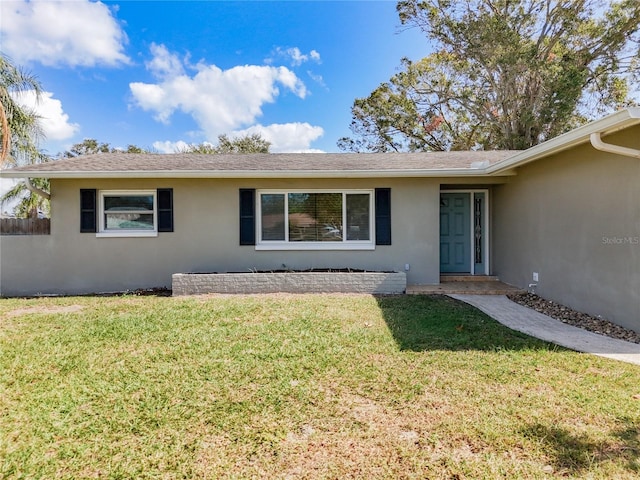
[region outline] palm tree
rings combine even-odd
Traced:
[[[44,196],[34,193],[28,189],[25,182],[18,182],[0,198],[0,205],[13,201],[17,201],[13,211],[18,218],[38,218],[40,214],[48,218],[50,211],[50,205],[48,199]],[[37,178],[29,180],[33,187],[44,192],[49,191],[49,179]]]
[[[42,134],[39,121],[40,117],[34,112],[21,106],[16,100],[15,95],[23,92],[32,91],[36,93],[36,100],[40,98],[42,91],[40,83],[34,76],[27,73],[11,63],[9,59],[0,53],[0,168],[7,166],[13,166],[23,163],[40,163],[49,159],[37,148],[37,140]],[[14,212],[21,217],[36,217],[39,211],[48,213],[49,207],[48,197],[49,183],[48,179],[36,179],[29,183],[21,182],[17,184],[0,198],[0,205],[12,200],[19,200]],[[36,194],[34,190],[39,190],[41,194]]]
[[[34,91],[38,100],[41,96],[42,88],[36,77],[24,71],[11,63],[7,57],[0,53],[0,167],[16,165],[20,163],[36,163],[43,159],[37,147],[37,140],[42,134],[39,122],[40,118],[36,113],[21,106],[16,102],[15,95],[27,91]]]

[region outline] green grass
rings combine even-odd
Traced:
[[[640,399],[640,367],[564,350],[507,329],[476,310],[446,297],[406,296],[376,298],[364,295],[270,295],[264,296],[156,297],[91,297],[0,300],[0,478],[339,478],[493,479],[498,478],[634,478],[640,475]]]

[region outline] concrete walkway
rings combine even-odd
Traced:
[[[640,365],[640,344],[624,341],[593,333],[580,328],[569,325],[511,301],[505,295],[473,295],[451,294],[450,297],[460,300],[472,305],[511,329],[522,332],[529,335],[576,351],[588,353],[617,360]]]

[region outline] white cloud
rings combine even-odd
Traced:
[[[232,131],[228,136],[232,139],[249,135],[258,134],[264,139],[271,143],[270,150],[273,153],[324,153],[324,151],[316,149],[309,148],[311,143],[323,135],[325,131],[320,127],[311,125],[306,123],[273,124],[267,126],[255,125],[243,130]],[[153,148],[160,153],[175,153],[186,149],[190,144],[182,140],[174,142],[170,141],[157,141],[152,144]],[[206,141],[201,143],[207,144],[212,146],[217,144],[217,140],[213,143]]]
[[[296,47],[294,48],[289,49],[285,52],[290,56],[292,60],[294,65],[300,65],[304,62],[308,60],[308,56],[301,53],[300,49]]]
[[[157,141],[152,144],[153,149],[161,153],[176,153],[185,150],[189,145],[188,143],[181,140],[176,142],[168,141]]]
[[[0,40],[3,52],[19,63],[34,61],[50,66],[66,64],[72,66],[92,66],[99,64],[112,66],[131,62],[123,50],[127,40],[126,35],[106,5],[100,2],[59,0],[52,1],[34,0],[30,1],[0,1]]]
[[[321,58],[319,52],[312,50],[307,54],[305,54],[297,47],[286,48],[278,47],[272,52],[272,57],[265,59],[266,63],[270,64],[274,62],[276,58],[282,58],[290,60],[292,66],[299,66],[306,62],[311,61],[318,63],[321,63]]]
[[[297,123],[273,124],[267,126],[259,125],[255,125],[243,130],[233,132],[230,136],[235,137],[258,134],[263,138],[271,143],[270,151],[274,153],[291,152],[304,152],[319,151],[310,149],[310,144],[324,134],[322,127],[317,126],[313,126],[305,122],[304,123],[296,122]]]
[[[150,49],[153,56],[152,60],[146,63],[146,68],[158,78],[172,78],[185,74],[181,59],[177,55],[170,53],[165,45],[152,43]]]
[[[311,71],[307,71],[308,76],[315,82],[321,86],[326,88],[326,85],[324,81],[323,76],[318,74],[315,74]]]
[[[38,100],[34,90],[23,91],[12,95],[17,103],[41,117],[40,122],[44,135],[47,140],[63,140],[71,138],[80,128],[78,124],[69,122],[69,116],[63,110],[61,101],[57,99],[53,98],[53,93],[49,92],[42,92],[40,99]]]
[[[154,112],[154,119],[167,124],[175,110],[191,115],[208,138],[215,138],[220,134],[252,124],[262,113],[263,104],[273,103],[280,94],[280,86],[303,99],[308,95],[304,83],[290,70],[285,67],[246,65],[223,70],[215,65],[197,64],[195,75],[190,76],[184,72],[184,66],[177,56],[173,55],[162,45],[152,46],[153,59],[146,65],[158,80],[157,83],[130,82],[130,88],[135,105],[146,111]]]

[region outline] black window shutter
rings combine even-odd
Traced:
[[[97,230],[97,206],[96,201],[97,197],[97,193],[95,189],[80,189],[80,233],[95,233]]]
[[[157,190],[158,220],[158,232],[174,232],[173,211],[173,188],[162,188]]]
[[[240,245],[255,245],[255,189],[240,189],[239,193],[240,207]]]
[[[391,188],[375,188],[375,211],[376,245],[391,245]]]

